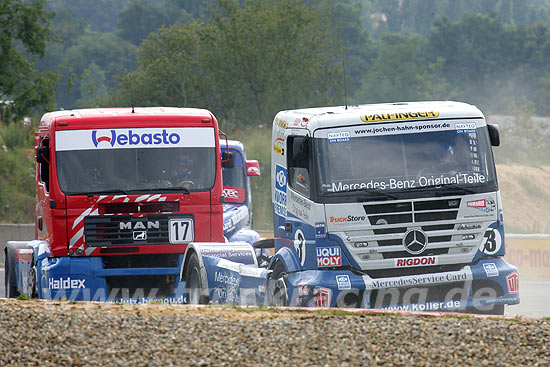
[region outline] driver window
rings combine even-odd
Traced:
[[[310,197],[310,179],[309,175],[310,169],[310,159],[309,140],[305,137],[287,137],[287,151],[288,153],[287,158],[289,181],[289,185],[298,192],[308,198]]]
[[[42,140],[41,144],[37,150],[37,162],[39,166],[39,176],[40,182],[44,183],[46,192],[49,192],[50,181],[49,174],[49,169],[50,163],[49,158],[49,139],[46,138]]]

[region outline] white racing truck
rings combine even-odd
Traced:
[[[212,301],[225,303],[331,307],[353,307],[419,311],[462,311],[503,314],[505,304],[519,304],[519,285],[517,269],[503,260],[505,248],[502,208],[491,146],[499,146],[498,126],[488,125],[483,115],[475,106],[454,102],[415,102],[281,111],[274,119],[272,141],[272,196],[275,239],[257,242],[255,248],[274,246],[274,256],[256,255],[251,245],[189,244],[180,275],[187,282],[192,302]]]

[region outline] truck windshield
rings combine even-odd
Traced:
[[[496,189],[496,178],[492,153],[486,125],[484,127],[462,130],[455,129],[431,131],[418,133],[370,134],[362,134],[360,130],[339,131],[325,134],[326,138],[315,139],[316,158],[318,156],[319,190],[320,195],[341,197],[355,195],[359,192],[380,198],[396,198],[413,193],[420,196],[423,191],[432,196],[435,188],[440,193],[462,192],[467,193],[492,191]]]
[[[246,186],[245,163],[240,152],[234,149],[229,149],[235,158],[234,165],[232,168],[223,167],[223,193],[226,202],[243,203],[246,201]],[[222,148],[222,153],[226,149]]]
[[[61,190],[67,194],[120,193],[147,191],[174,191],[178,190],[191,191],[208,191],[213,187],[215,179],[215,168],[216,160],[214,147],[178,147],[176,148],[148,148],[89,150],[65,150],[56,152],[57,171]]]

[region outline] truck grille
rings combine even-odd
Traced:
[[[150,215],[142,217],[137,217],[117,215],[115,216],[89,216],[84,219],[84,230],[85,240],[88,247],[111,246],[139,245],[165,244],[169,243],[168,225],[169,215]]]
[[[417,201],[386,204],[363,205],[369,220],[370,224],[383,227],[386,225],[404,224],[406,226],[393,226],[389,228],[373,229],[374,234],[379,235],[402,233],[405,234],[410,226],[416,223],[421,224],[425,224],[429,222],[449,220],[456,220],[460,203],[460,199],[447,200]],[[437,225],[420,225],[420,227],[428,236],[428,243],[438,243],[451,241],[452,235],[429,236],[431,231],[453,230],[455,224],[439,224]],[[416,256],[404,251],[383,252],[383,259],[399,258]],[[402,243],[402,238],[387,240],[378,240],[378,246],[400,246]],[[423,256],[439,255],[448,253],[448,248],[440,248],[426,251]]]
[[[458,210],[460,206],[460,199],[447,199],[443,200],[405,202],[386,204],[370,204],[363,206],[371,224],[376,225],[384,222],[387,224],[406,224],[424,222],[429,222],[445,220],[452,220],[457,218]]]
[[[477,248],[481,242],[487,222],[497,219],[488,217],[477,219],[458,218],[462,197],[453,197],[442,199],[426,199],[422,198],[398,202],[363,204],[369,226],[361,230],[349,230],[342,233],[353,258],[363,270],[376,270],[385,271],[398,268],[402,275],[413,274],[417,271],[415,267],[398,265],[395,259],[417,257],[437,256],[437,266],[443,266],[469,263],[475,254]],[[422,232],[425,237],[426,245],[425,249],[419,253],[409,253],[403,244],[406,234],[413,230]],[[461,223],[468,226],[461,228]],[[426,270],[426,265],[421,268]]]

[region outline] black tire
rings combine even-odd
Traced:
[[[36,267],[33,262],[33,264],[29,273],[28,282],[29,282],[28,286],[28,290],[29,288],[31,293],[29,298],[38,298],[37,279],[37,271]]]
[[[206,292],[209,291],[202,288],[202,275],[200,270],[200,266],[197,254],[193,252],[190,257],[187,265],[185,278],[189,304],[209,304],[209,299]]]
[[[17,290],[16,282],[15,265],[15,249],[26,247],[18,244],[14,244],[8,243],[5,252],[5,298],[17,298],[20,294]]]
[[[5,252],[4,281],[4,288],[5,292],[4,296],[7,298],[13,298],[17,297],[16,292],[15,277],[15,271],[13,268],[13,259],[9,258],[7,248]]]
[[[285,266],[282,262],[278,261],[274,265],[272,274],[268,282],[268,301],[270,306],[279,307],[284,307],[289,306],[289,300],[287,284],[287,278]]]

